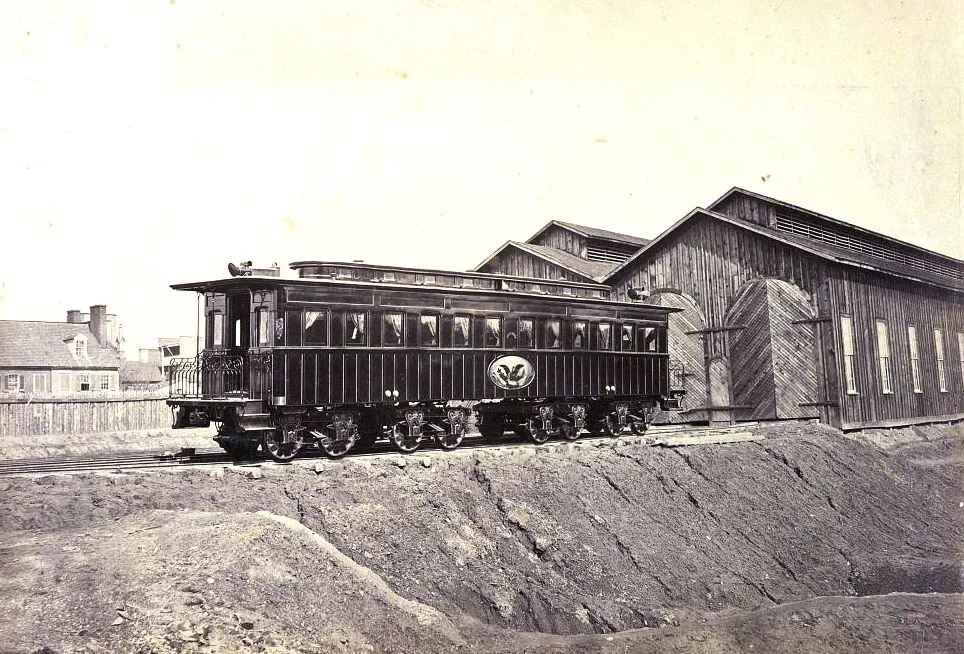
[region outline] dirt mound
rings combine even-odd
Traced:
[[[964,632],[960,543],[964,542],[964,438],[959,427],[902,439],[900,446],[881,448],[868,439],[809,424],[762,427],[763,441],[673,449],[610,441],[399,457],[364,458],[286,467],[264,466],[261,479],[223,470],[0,480],[0,609],[13,618],[0,627],[0,650],[31,651],[46,646],[59,651],[234,651],[240,648],[282,651],[600,651],[605,650],[722,652],[761,651],[951,651]]]

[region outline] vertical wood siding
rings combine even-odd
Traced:
[[[168,427],[172,424],[172,414],[164,399],[148,398],[142,399],[126,398],[122,399],[71,400],[57,399],[34,399],[30,401],[0,401],[0,436],[25,436],[55,434],[74,434],[154,429]]]
[[[582,236],[559,226],[553,225],[532,242],[534,244],[562,250],[586,259],[586,239]]]
[[[568,281],[587,282],[587,277],[570,271],[525,252],[512,248],[508,248],[487,264],[480,272],[493,273],[553,280],[562,278]]]

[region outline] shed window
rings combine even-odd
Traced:
[[[453,323],[453,337],[452,341],[454,347],[470,347],[470,320],[468,316],[455,316]]]
[[[561,324],[559,320],[546,320],[546,348],[562,348],[561,331]]]
[[[959,356],[959,361],[962,381],[962,385],[964,385],[964,333],[958,331],[957,335],[957,339]]]
[[[612,325],[608,323],[600,323],[596,325],[597,333],[597,349],[604,351],[608,351],[612,349]]]
[[[439,320],[438,316],[432,315],[422,315],[420,318],[420,344],[424,347],[437,347],[439,343],[438,338],[438,328]]]
[[[304,315],[305,328],[304,337],[304,344],[311,346],[324,346],[328,345],[329,339],[328,329],[329,325],[329,315],[327,310],[320,311],[306,311]]]
[[[922,393],[922,386],[920,365],[918,341],[916,327],[911,324],[908,328],[908,340],[911,366],[913,389],[914,393]]]
[[[572,323],[572,345],[573,349],[585,349],[587,346],[587,323],[585,322],[577,321]]]
[[[847,316],[841,316],[840,321],[841,334],[846,390],[848,394],[856,394],[857,392],[855,373],[855,358],[854,337],[851,317]]]
[[[518,329],[518,348],[532,348],[533,346],[534,324],[532,319],[520,319]],[[964,360],[962,360],[962,366],[964,366]]]
[[[633,351],[633,326],[625,324],[621,326],[621,351]]]
[[[366,342],[366,314],[362,312],[348,312],[346,315],[346,344],[351,345],[364,345]]]
[[[404,345],[404,325],[403,314],[399,313],[386,313],[383,317],[383,344],[389,347]]]
[[[880,372],[881,392],[885,394],[890,394],[892,393],[888,326],[886,322],[882,320],[877,320],[876,325],[877,347],[879,368]]]
[[[258,317],[257,326],[257,342],[259,346],[267,346],[270,342],[270,312],[266,309],[259,309],[257,312]]]
[[[496,348],[501,346],[502,334],[502,324],[500,318],[486,318],[485,323],[484,343],[486,348]]]
[[[934,329],[935,350],[939,387],[940,392],[948,392],[945,368],[945,359],[944,352],[943,333],[941,329]]]

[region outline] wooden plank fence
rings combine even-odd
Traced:
[[[24,436],[58,434],[74,434],[153,429],[171,426],[171,409],[166,405],[167,389],[148,391],[143,390],[102,393],[88,393],[68,395],[50,395],[6,394],[0,395],[0,436]]]

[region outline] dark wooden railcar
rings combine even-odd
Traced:
[[[401,451],[413,451],[425,437],[434,437],[443,448],[454,448],[462,442],[473,405],[482,435],[493,440],[508,430],[524,433],[540,444],[556,433],[572,440],[585,430],[645,430],[647,411],[678,406],[680,395],[671,388],[666,329],[670,309],[605,299],[609,289],[600,285],[359,265],[307,262],[292,264],[300,279],[245,276],[173,286],[204,294],[206,350],[195,359],[181,361],[173,368],[171,405],[178,408],[178,423],[185,424],[202,413],[220,423],[218,439],[226,449],[240,453],[261,444],[277,460],[291,459],[306,442],[316,442],[328,455],[341,456],[354,446],[386,435]]]

